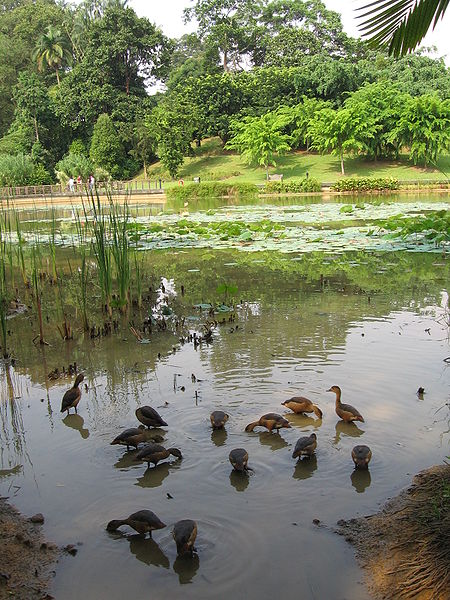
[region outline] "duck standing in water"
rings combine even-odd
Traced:
[[[138,452],[134,458],[135,461],[142,461],[147,462],[149,468],[151,462],[156,466],[160,461],[165,459],[172,455],[182,460],[182,455],[180,450],[176,448],[170,448],[166,449],[162,445],[155,443],[150,443],[143,448]]]
[[[252,432],[255,427],[259,426],[267,428],[270,432],[274,429],[278,430],[282,428],[291,428],[291,426],[287,420],[280,415],[275,413],[269,413],[264,415],[258,420],[247,425],[245,429],[246,432]]]
[[[314,413],[320,419],[322,418],[323,414],[321,410],[310,400],[304,397],[294,397],[281,403],[283,405],[292,410],[295,414]]]
[[[211,424],[213,429],[222,429],[229,418],[229,415],[222,411],[213,411],[210,416],[210,418]]]
[[[364,422],[364,419],[357,409],[350,405],[341,403],[341,390],[339,386],[333,386],[326,391],[330,392],[334,392],[336,395],[336,399],[335,410],[337,415],[344,421],[348,423],[356,421]]]
[[[140,534],[144,536],[147,532],[152,538],[152,531],[165,528],[166,524],[161,521],[151,510],[141,510],[132,514],[125,519],[112,520],[107,525],[106,529],[109,531],[114,531],[123,525],[128,525]]]
[[[126,445],[128,451],[130,448],[130,446],[134,446],[135,449],[137,449],[138,445],[146,441],[145,433],[145,428],[142,424],[137,428],[130,428],[123,431],[111,442],[111,445],[118,445],[116,444]]]
[[[177,553],[179,556],[187,554],[192,555],[195,549],[194,545],[197,535],[197,524],[194,520],[186,519],[185,520],[181,520],[175,523],[172,533],[172,535],[177,547]]]
[[[73,387],[66,391],[63,397],[61,407],[61,412],[67,411],[68,415],[70,412],[70,408],[74,408],[77,414],[77,406],[80,400],[81,396],[81,390],[79,387],[80,383],[84,380],[84,373],[77,374]]]
[[[310,457],[314,452],[317,446],[317,437],[315,433],[313,433],[309,436],[301,437],[297,442],[293,453],[291,458],[298,458],[302,456],[306,456]]]
[[[167,423],[164,421],[156,410],[149,406],[142,406],[135,411],[136,416],[139,421],[149,428],[154,427],[167,426]]]
[[[241,448],[237,448],[232,450],[229,454],[229,460],[235,470],[240,472],[244,472],[248,470],[248,465],[247,467],[248,459],[248,453],[245,449]]]
[[[352,450],[352,458],[354,462],[356,469],[367,469],[372,456],[372,453],[369,447],[365,445],[356,445]]]

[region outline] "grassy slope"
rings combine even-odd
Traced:
[[[194,148],[195,156],[186,158],[180,172],[180,177],[187,182],[200,175],[202,181],[213,180],[220,180],[234,182],[264,183],[265,177],[265,172],[263,168],[250,167],[243,162],[239,155],[223,152],[220,142],[216,137],[203,142],[201,148]],[[322,182],[333,182],[340,178],[340,165],[337,157],[329,155],[321,155],[303,152],[294,152],[277,159],[277,166],[270,169],[270,173],[282,173],[285,180],[305,177],[306,173]],[[346,158],[345,163],[346,176],[394,177],[403,180],[426,179],[444,179],[444,175],[439,170],[431,168],[413,167],[406,158],[393,162],[371,162],[358,158]],[[153,179],[160,177],[169,180],[169,176],[164,171],[159,162],[148,168],[148,178]],[[450,155],[444,155],[439,158],[438,163],[439,168],[446,173],[450,172]],[[136,179],[144,178],[142,172]]]

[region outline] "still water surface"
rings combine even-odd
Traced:
[[[149,344],[139,344],[129,333],[93,341],[77,336],[74,342],[64,343],[56,339],[43,352],[30,347],[27,317],[15,317],[11,332],[17,364],[3,371],[1,381],[1,470],[21,466],[12,474],[0,473],[0,489],[24,514],[45,513],[45,536],[61,545],[80,542],[78,555],[60,559],[51,593],[58,599],[189,598],[257,598],[363,600],[368,596],[351,547],[331,530],[338,519],[373,513],[389,498],[408,485],[415,472],[442,461],[448,453],[449,366],[443,360],[450,355],[445,314],[448,267],[445,259],[417,254],[395,256],[397,279],[389,278],[384,289],[374,283],[383,273],[364,273],[366,291],[347,271],[318,284],[318,277],[296,275],[255,257],[253,267],[233,250],[212,252],[207,256],[192,249],[181,254],[154,253],[155,271],[174,276],[173,291],[186,285],[185,312],[194,327],[203,319],[191,306],[211,298],[220,280],[236,284],[240,300],[234,322],[215,327],[212,344],[196,348],[168,332],[155,335]],[[170,425],[162,431],[165,446],[181,448],[183,461],[172,458],[152,469],[132,461],[135,453],[109,443],[122,429],[136,425],[134,410],[142,404],[151,404]],[[59,414],[61,399],[71,380],[46,381],[46,373],[75,360],[85,373],[88,390],[84,389],[77,416]],[[143,508],[153,510],[169,527],[154,533],[154,540],[143,539],[124,527],[122,535],[105,532],[106,522]],[[184,517],[198,521],[197,557],[177,560],[170,525]],[[334,395],[325,391],[334,384],[342,386],[343,400],[357,407],[367,421],[356,426],[340,423],[334,411]],[[275,435],[260,429],[247,435],[244,425],[271,411],[286,415],[293,427]],[[294,395],[306,395],[324,411],[323,420],[289,413],[280,403]],[[313,458],[297,462],[290,457],[297,438],[315,431],[319,441]],[[373,457],[368,474],[354,472],[350,454],[352,446],[363,443],[372,447]],[[253,472],[248,477],[233,473],[227,457],[232,448],[246,447]],[[221,408],[231,415],[225,431],[211,432],[209,413]],[[426,389],[422,400],[415,394],[420,385]]]

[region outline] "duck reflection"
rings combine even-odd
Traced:
[[[243,492],[248,487],[249,483],[249,473],[246,471],[241,472],[233,469],[230,474],[229,479],[230,477],[230,484],[235,488],[237,492]]]
[[[178,469],[180,465],[176,463],[163,462],[154,467],[147,468],[142,477],[137,478],[137,481],[135,485],[139,486],[143,488],[155,488],[161,486],[166,477],[167,478],[171,471]]]
[[[341,441],[341,435],[350,437],[357,438],[364,434],[364,431],[358,428],[358,426],[353,422],[347,423],[341,420],[336,423],[335,430],[336,434],[334,440],[334,444],[336,445]]]
[[[272,451],[287,447],[288,443],[284,439],[278,432],[275,434],[271,432],[266,431],[258,433],[259,440],[262,445],[270,447]]]
[[[114,467],[123,470],[130,469],[128,468],[141,466],[142,465],[134,460],[134,459],[137,454],[139,450],[132,450],[130,451],[126,451],[119,459],[115,464],[114,462]]]
[[[199,568],[200,563],[199,559],[198,554],[195,553],[191,555],[186,555],[178,556],[174,562],[173,567],[174,572],[178,575],[180,584],[186,584],[191,583],[196,574]]]
[[[366,489],[371,485],[371,477],[369,469],[355,469],[351,475],[351,479],[352,485],[358,493],[364,493]]]
[[[211,440],[217,447],[222,446],[225,444],[227,437],[227,432],[225,428],[220,428],[222,429],[214,429],[211,434]]]
[[[83,439],[87,439],[90,434],[88,429],[83,427],[84,423],[84,419],[81,415],[77,414],[68,414],[62,421],[64,425],[68,427],[79,431],[80,434]]]
[[[303,458],[298,460],[293,473],[292,477],[299,480],[304,480],[310,478],[317,469],[317,457],[314,453],[312,456]]]
[[[288,413],[283,416],[288,420],[291,425],[304,428],[305,427],[317,429],[321,427],[323,422],[322,419],[315,418],[302,414]]]
[[[132,554],[136,556],[137,559],[147,565],[151,565],[168,569],[170,566],[170,562],[168,558],[164,553],[156,542],[151,538],[145,538],[139,535],[126,536],[130,544],[130,550]]]

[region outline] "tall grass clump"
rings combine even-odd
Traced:
[[[2,354],[3,358],[7,359],[9,355],[7,347],[7,314],[9,303],[9,294],[6,269],[7,259],[6,221],[6,219],[3,210],[0,219],[0,302],[0,330]]]
[[[83,328],[84,332],[89,330],[88,307],[88,298],[89,276],[90,275],[89,264],[87,253],[87,242],[85,232],[86,231],[81,221],[78,211],[76,213],[76,228],[77,232],[80,257],[80,265],[77,272],[78,278],[77,294],[76,294],[78,306],[81,314]]]
[[[38,261],[40,257],[38,246],[36,243],[32,246],[31,259],[31,279],[34,299],[38,316],[39,330],[39,335],[34,338],[33,342],[38,338],[41,345],[47,344],[44,337],[42,313],[42,292],[40,283],[39,272],[40,270]]]
[[[115,205],[110,197],[110,224],[112,248],[111,248],[116,270],[116,275],[118,290],[118,304],[121,312],[126,313],[128,309],[130,297],[130,283],[131,279],[130,256],[129,242],[127,230],[128,230],[129,212],[127,201],[125,199],[121,211],[116,203]]]

